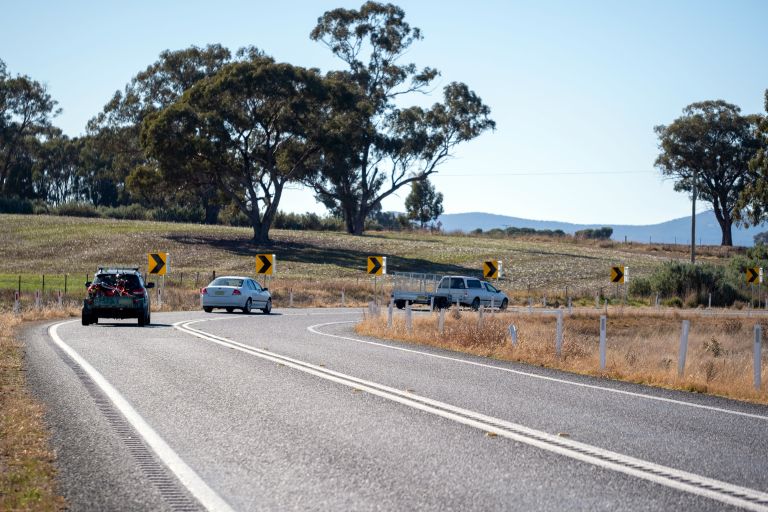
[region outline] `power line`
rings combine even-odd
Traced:
[[[515,171],[495,173],[488,173],[484,172],[451,174],[441,173],[436,173],[435,176],[450,177],[467,177],[486,176],[490,177],[497,176],[538,176],[547,175],[551,176],[555,175],[560,176],[575,175],[573,176],[584,175],[612,175],[635,174],[657,174],[658,171],[590,171],[580,170],[582,171]]]

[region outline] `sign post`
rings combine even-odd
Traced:
[[[268,280],[271,280],[271,276],[276,272],[276,258],[275,254],[257,254],[255,257],[255,270],[256,274],[265,276],[264,281],[264,287],[267,287]]]
[[[164,292],[164,277],[169,269],[169,254],[165,252],[158,252],[154,253],[148,253],[148,273],[162,276],[162,286],[158,288],[158,305],[162,307],[162,296]]]
[[[368,256],[367,261],[367,275],[374,275],[374,299],[378,305],[377,290],[377,276],[382,275],[386,275],[387,271],[387,256]]]
[[[501,276],[502,263],[500,260],[484,261],[483,264],[483,277],[487,279],[494,279],[498,280]]]

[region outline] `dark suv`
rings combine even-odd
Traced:
[[[88,325],[92,323],[98,323],[99,318],[137,318],[139,326],[149,325],[150,321],[150,296],[147,290],[154,287],[154,283],[144,284],[139,268],[104,268],[100,267],[93,281],[86,282],[87,294],[83,304],[82,315],[82,325]]]

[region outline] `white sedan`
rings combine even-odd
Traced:
[[[247,315],[254,309],[259,309],[265,314],[270,314],[272,307],[272,299],[268,288],[262,288],[260,284],[251,278],[238,276],[223,276],[215,279],[206,287],[201,290],[201,297],[202,307],[205,312],[210,312],[215,308],[224,308],[228,313],[240,308]]]

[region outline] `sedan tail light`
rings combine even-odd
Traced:
[[[201,289],[200,292],[203,295],[207,295],[207,287],[206,289],[205,287]]]
[[[241,295],[241,293],[239,289],[234,289],[232,294],[235,295]]]

